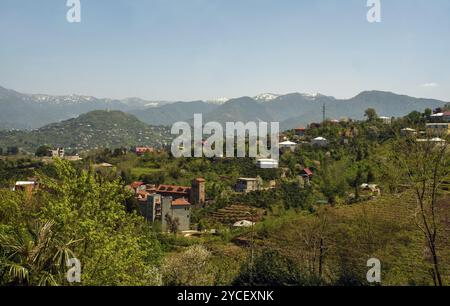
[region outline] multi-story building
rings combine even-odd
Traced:
[[[450,124],[449,122],[447,123],[428,123],[426,126],[428,136],[429,135],[433,136],[444,137],[448,135],[450,135]]]
[[[205,180],[201,178],[197,178],[192,181],[191,187],[170,185],[160,185],[156,187],[155,185],[147,185],[142,182],[135,182],[128,186],[135,194],[138,202],[140,214],[149,222],[161,221],[162,231],[168,231],[169,227],[168,220],[177,220],[179,231],[186,231],[190,229],[190,217],[192,208],[201,206],[205,204]]]
[[[184,198],[173,199],[172,197],[166,197],[159,194],[147,194],[147,197],[142,197],[138,200],[140,213],[147,221],[152,223],[157,222],[161,222],[162,230],[165,232],[169,230],[168,220],[173,220],[177,222],[179,231],[186,231],[190,229],[190,222],[191,204]]]
[[[162,216],[161,214],[162,220],[162,231],[169,231],[168,221],[169,219],[177,221],[178,225],[178,231],[188,231],[190,228],[190,224],[191,204],[184,198],[179,198],[174,200],[170,197],[163,197],[162,200],[161,210]]]

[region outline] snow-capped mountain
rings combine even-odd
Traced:
[[[29,95],[30,99],[30,101],[32,101],[36,103],[55,104],[65,104],[67,105],[72,104],[76,104],[87,103],[98,100],[98,99],[95,98],[90,96],[72,95],[62,96],[54,96],[39,94],[32,94],[34,95]]]
[[[264,94],[260,94],[254,97],[253,99],[260,102],[269,102],[274,100],[281,96],[281,95],[270,93],[262,93]]]
[[[290,128],[322,120],[324,103],[330,118],[348,117],[357,119],[362,118],[367,108],[375,108],[378,112],[392,116],[402,116],[413,110],[421,111],[427,108],[437,108],[447,102],[429,99],[419,99],[387,92],[373,91],[364,92],[350,99],[338,99],[317,93],[311,94],[292,93],[281,95],[271,93],[261,94],[253,98],[247,97],[232,99],[222,98],[206,101],[176,102],[166,102],[136,98],[121,99],[102,99],[89,96],[76,95],[58,96],[39,94],[23,94],[0,86],[0,129],[35,129],[51,123],[77,117],[81,114],[97,110],[116,110],[131,113],[147,124],[169,126],[175,122],[191,120],[196,113],[203,113],[205,118],[221,122],[225,120],[231,121],[235,120],[248,121],[261,120],[269,122],[280,122],[282,128]]]

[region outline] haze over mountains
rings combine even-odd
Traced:
[[[244,97],[227,100],[182,102],[150,101],[134,98],[120,100],[95,98],[95,97],[73,95],[67,96],[60,96],[24,94],[0,87],[0,129],[36,129],[48,124],[69,119],[94,110],[118,110],[132,114],[142,121],[150,125],[162,125],[169,126],[178,121],[191,121],[195,113],[202,113],[205,121],[217,121],[222,123],[228,121],[279,121],[282,129],[287,129],[317,121],[321,121],[323,105],[325,104],[327,118],[336,119],[343,117],[362,119],[366,108],[375,108],[380,116],[403,116],[414,110],[422,111],[427,108],[436,108],[442,106],[447,102],[431,99],[416,98],[383,91],[365,91],[350,99],[336,99],[332,97],[319,94],[306,94],[294,93],[285,95],[269,94],[262,94],[255,97]]]

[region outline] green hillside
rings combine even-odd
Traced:
[[[37,130],[29,131],[4,131],[0,132],[0,147],[7,148],[5,147],[16,146],[23,150],[32,152],[41,145],[48,145],[54,147],[58,146],[63,147],[67,150],[79,151],[100,148],[111,148],[137,146],[160,146],[166,144],[170,139],[169,131],[164,127],[160,127],[150,126],[140,121],[132,115],[117,111],[94,111],[82,115],[77,118],[45,126]]]

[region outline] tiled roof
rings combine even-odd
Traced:
[[[183,194],[187,194],[190,192],[191,188],[191,187],[182,186],[168,185],[159,185],[156,191],[158,193],[168,193]]]
[[[309,176],[313,175],[313,172],[308,168],[306,168],[303,170],[305,173],[306,174]]]
[[[134,189],[136,189],[141,186],[144,185],[144,182],[133,182],[130,186]]]
[[[176,199],[172,201],[172,206],[190,206],[191,204],[184,198],[178,198],[180,199]]]

